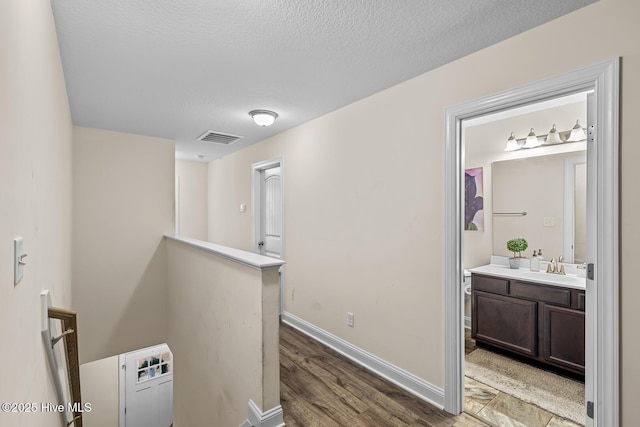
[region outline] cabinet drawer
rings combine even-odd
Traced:
[[[507,295],[509,291],[509,280],[491,277],[482,276],[473,274],[472,277],[472,287],[474,291],[477,290],[500,294]]]
[[[533,299],[567,307],[571,306],[571,290],[562,288],[551,287],[542,285],[526,283],[526,282],[513,281],[510,288],[510,295],[514,297]]]

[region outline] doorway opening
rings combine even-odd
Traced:
[[[252,216],[253,220],[252,247],[255,253],[280,259],[284,259],[285,248],[284,231],[284,160],[280,158],[270,160],[252,164]],[[285,270],[283,265],[279,270],[280,278],[280,315],[284,309],[284,284]]]
[[[618,193],[618,149],[619,59],[609,61],[448,109],[446,113],[446,130],[445,269],[445,410],[458,415],[463,409],[464,387],[463,281],[464,225],[464,170],[463,121],[570,95],[593,91],[587,113],[587,150],[588,178],[587,222],[588,244],[586,257],[588,264],[585,295],[585,375],[586,425],[618,425],[618,356],[619,352],[618,333],[618,260],[619,256]]]
[[[462,145],[464,149],[465,193],[465,229],[463,233],[463,265],[465,273],[465,411],[496,425],[506,419],[530,425],[585,426],[584,395],[585,334],[585,314],[584,309],[585,279],[577,277],[584,261],[574,261],[575,242],[567,239],[586,235],[586,201],[586,179],[576,172],[576,165],[586,165],[586,135],[579,135],[577,126],[572,139],[571,131],[575,123],[587,123],[587,93],[580,93],[462,121]],[[523,251],[519,269],[509,269],[508,240],[523,237],[528,245]],[[549,265],[560,265],[568,274],[555,276],[544,272]],[[539,147],[525,148],[527,133],[534,133]],[[507,138],[513,132],[519,147],[507,146]]]

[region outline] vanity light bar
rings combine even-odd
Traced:
[[[555,123],[548,134],[540,135],[535,135],[532,128],[527,138],[515,138],[513,131],[507,141],[504,151],[514,151],[522,149],[529,149],[543,146],[547,146],[585,141],[586,137],[584,130],[580,125],[578,120],[573,128],[573,129],[565,131],[556,131]],[[527,139],[531,139],[533,134],[539,143],[535,146],[531,141],[527,142]]]

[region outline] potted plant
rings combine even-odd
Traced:
[[[515,238],[507,241],[507,249],[515,254],[513,257],[509,259],[510,268],[515,269],[520,268],[520,262],[522,258],[522,252],[526,250],[528,246],[526,239],[522,238]]]

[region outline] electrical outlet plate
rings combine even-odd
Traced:
[[[24,276],[24,265],[20,262],[24,253],[23,241],[22,237],[14,238],[14,287],[21,281]]]
[[[352,313],[347,313],[347,324],[348,326],[353,328],[354,326],[354,314]]]

